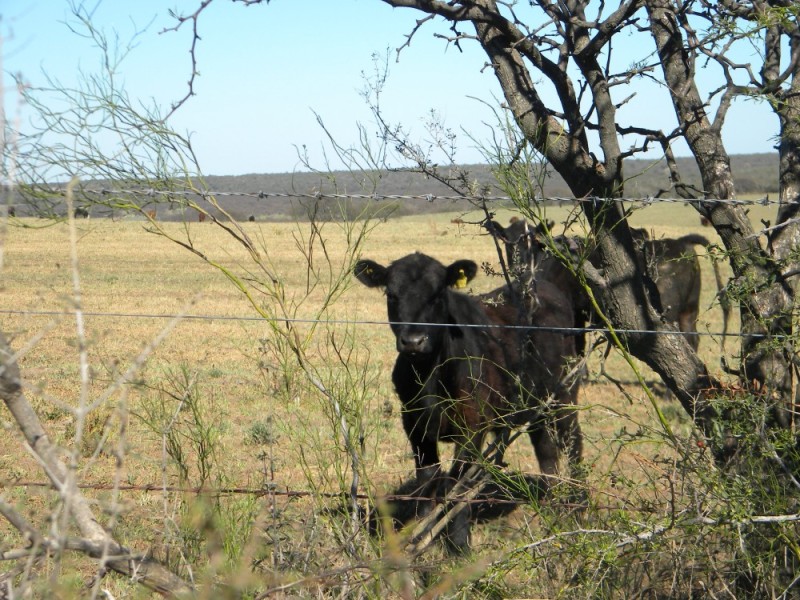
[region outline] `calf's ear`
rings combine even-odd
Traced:
[[[357,262],[354,268],[354,274],[359,281],[368,287],[378,287],[386,285],[387,273],[387,268],[371,260],[365,259]]]
[[[470,260],[461,259],[455,262],[447,267],[446,280],[446,284],[451,287],[464,288],[469,281],[473,279],[477,272],[478,268],[477,264]]]
[[[484,225],[485,229],[492,235],[497,238],[504,243],[508,243],[508,237],[505,228],[501,225],[495,221],[490,219],[485,222]]]

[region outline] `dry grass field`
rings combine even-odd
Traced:
[[[310,252],[308,224],[243,223],[242,227],[259,248],[282,302],[259,287],[248,300],[224,272],[181,246],[145,230],[143,221],[86,220],[76,223],[79,287],[90,373],[87,381],[81,381],[75,293],[68,226],[25,219],[7,227],[0,283],[0,326],[18,351],[27,394],[53,440],[79,457],[79,479],[96,502],[121,542],[151,553],[182,573],[210,565],[197,579],[239,577],[241,587],[288,596],[341,595],[345,571],[382,573],[368,537],[358,538],[360,563],[345,553],[348,519],[331,510],[341,503],[336,497],[352,480],[351,461],[332,399],[342,402],[351,444],[359,448],[361,493],[386,493],[412,473],[413,466],[390,381],[395,342],[385,321],[384,296],[351,280],[329,309],[320,313],[330,272],[345,268],[346,233],[338,223],[325,223],[318,232],[325,245]],[[665,439],[647,395],[634,383],[635,373],[615,351],[605,368],[625,385],[620,388],[600,376],[599,351],[589,362],[590,375],[580,394],[590,495],[598,521],[577,523],[571,529],[597,529],[646,522],[692,502],[689,489],[676,489],[679,453]],[[479,581],[465,595],[571,597],[570,589],[605,574],[571,572],[572,559],[560,558],[560,543],[527,560],[509,559],[517,548],[546,538],[574,514],[554,505],[538,511],[524,506],[509,517],[474,527],[472,566],[435,563],[446,576],[442,588],[456,593],[459,580]],[[493,241],[475,225],[456,226],[450,220],[478,221],[476,215],[441,214],[378,222],[365,241],[360,255],[385,263],[418,249],[446,263],[461,257],[498,264]],[[4,498],[14,502],[33,523],[43,523],[55,500],[48,490],[27,484],[46,480],[6,414],[0,444],[0,484]],[[165,231],[179,237],[244,282],[266,278],[240,245],[213,223],[164,224]],[[715,240],[713,230],[701,227],[694,209],[680,205],[659,205],[636,212],[631,221],[668,237],[697,231]],[[301,320],[293,323],[310,370],[328,387],[329,397],[310,383],[276,331],[287,327],[261,319],[256,308]],[[657,402],[688,455],[702,463],[706,458],[693,442],[687,418],[676,403],[657,396]],[[704,286],[699,331],[721,331],[721,311],[715,304],[710,261],[702,257]],[[92,568],[73,556],[59,579],[58,595],[80,596]],[[103,394],[180,312],[187,314],[147,356],[146,365],[119,391]],[[508,455],[513,469],[535,473],[536,462],[527,439],[519,439]],[[141,589],[110,574],[103,585],[116,598],[145,597]],[[700,341],[700,355],[718,375],[720,355],[718,340],[706,335]],[[384,573],[378,587],[365,586],[360,595],[399,596],[402,585]],[[83,396],[98,403],[78,433],[73,411]],[[473,292],[487,291],[500,283],[482,273],[473,283]],[[19,547],[18,535],[3,527],[2,548]],[[264,494],[212,492],[223,488],[261,490]],[[646,381],[659,391],[654,375],[638,364]],[[309,284],[309,253],[320,283]],[[552,209],[547,218],[563,221],[567,209]],[[202,486],[211,494],[176,491]],[[316,325],[306,322],[321,316],[333,321]]]

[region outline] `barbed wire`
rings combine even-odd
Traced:
[[[83,490],[106,491],[139,491],[149,493],[155,492],[188,493],[211,496],[218,495],[250,495],[258,497],[284,497],[288,499],[317,497],[317,498],[350,500],[354,497],[359,500],[372,501],[379,497],[382,501],[443,501],[443,496],[424,496],[405,493],[369,494],[362,492],[353,495],[349,491],[331,492],[305,490],[279,489],[278,485],[271,482],[262,487],[252,488],[235,486],[216,488],[207,486],[195,487],[168,485],[151,483],[137,484],[79,483],[75,486]],[[462,500],[466,503],[486,505],[512,505],[519,506],[532,504],[530,499],[490,496],[480,496],[476,498]],[[53,488],[53,483],[44,481],[5,481],[0,484],[1,488]],[[594,504],[594,508],[612,510],[618,507]],[[557,476],[535,474],[530,477],[553,478]],[[656,508],[645,507],[640,512],[656,512]],[[569,502],[559,502],[568,506],[574,504]],[[525,481],[529,484],[535,482]]]
[[[184,315],[149,313],[129,313],[80,311],[84,317],[163,319],[173,319],[213,321],[241,321],[278,323],[344,325],[348,326],[359,325],[389,326],[396,325],[485,329],[505,329],[539,331],[550,333],[561,333],[567,335],[577,335],[589,333],[612,333],[611,329],[599,327],[560,327],[527,325],[493,324],[489,323],[479,324],[438,323],[399,321],[350,319],[325,319],[294,317],[277,317],[182,314]],[[752,333],[745,334],[733,332],[705,332],[701,331],[691,332],[659,330],[616,329],[612,331],[618,334],[639,335],[651,334],[665,335],[723,337],[778,338],[783,336]],[[10,315],[14,314],[36,316],[62,316],[73,311],[61,311],[0,309],[0,314]]]
[[[273,496],[292,498],[300,498],[317,497],[331,499],[350,499],[354,496],[348,492],[328,492],[304,490],[279,489],[276,484],[269,484],[261,488],[231,487],[216,488],[212,487],[194,487],[167,485],[151,483],[143,484],[111,484],[81,483],[76,486],[84,490],[107,491],[113,490],[128,491],[187,493],[192,493],[200,495],[238,495]],[[1,483],[4,488],[52,488],[53,484],[49,482],[39,481],[15,481]],[[487,498],[475,498],[466,502],[475,503],[508,504],[520,505],[529,504],[531,500],[522,500],[506,498]],[[383,494],[379,497],[384,500],[405,500],[410,501],[429,500],[433,501],[443,499],[439,497],[419,496],[408,494]],[[372,500],[376,497],[362,492],[355,494],[355,498],[361,500]]]
[[[303,490],[276,489],[271,485],[261,488],[241,488],[237,487],[221,488],[202,487],[198,488],[153,484],[134,485],[130,484],[98,484],[78,483],[75,487],[85,490],[108,491],[114,490],[127,491],[193,493],[200,495],[253,495],[257,496],[297,498],[312,497],[349,500],[354,496],[349,492],[323,492]],[[725,523],[783,523],[800,521],[800,513],[783,513],[779,514],[753,515],[740,521],[715,520],[707,517],[702,517],[697,520],[698,524],[713,525]],[[520,499],[491,496],[480,496],[472,499],[458,499],[461,503],[487,506],[496,505],[512,505],[519,506],[532,504],[532,499]],[[354,497],[359,500],[371,501],[378,497],[384,501],[444,501],[443,497],[418,496],[405,494],[391,494],[373,495],[358,493]],[[52,482],[18,481],[14,482],[1,482],[0,487],[9,488],[53,488]],[[654,514],[662,512],[659,506],[641,506],[636,508],[636,512]],[[619,510],[619,506],[593,503],[592,508],[600,510]],[[585,504],[566,501],[558,501],[559,506],[583,508]],[[536,507],[540,506],[540,501],[536,501]]]
[[[119,195],[158,197],[182,196],[187,197],[243,197],[259,199],[280,198],[357,200],[412,200],[432,202],[439,200],[446,201],[468,200],[478,202],[513,202],[513,198],[505,195],[436,194],[432,193],[407,195],[403,194],[384,194],[380,193],[362,194],[322,192],[284,192],[205,190],[165,190],[154,188],[135,188],[123,189],[101,188],[81,188],[80,193],[104,196]],[[738,206],[794,205],[800,202],[786,202],[779,200],[770,200],[768,193],[763,198],[746,200],[740,199],[688,198],[647,196],[637,197],[630,196],[609,198],[597,196],[590,196],[579,198],[568,196],[554,196],[536,195],[531,198],[532,203],[594,203],[611,201],[625,203],[656,204],[660,203],[701,204],[724,204]],[[66,195],[66,188],[45,188],[39,191],[56,195]]]

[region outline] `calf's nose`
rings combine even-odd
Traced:
[[[426,334],[417,332],[407,332],[397,336],[397,350],[400,352],[407,352],[411,353],[420,352],[424,350],[428,338]]]

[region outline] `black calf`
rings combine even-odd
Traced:
[[[571,462],[581,461],[582,443],[575,410],[576,386],[562,384],[568,358],[575,356],[574,339],[561,333],[501,327],[533,324],[556,327],[571,326],[571,312],[556,288],[544,281],[522,294],[511,288],[503,288],[485,296],[484,301],[450,289],[475,277],[478,265],[468,260],[459,260],[448,266],[417,252],[400,259],[386,267],[368,259],[357,262],[355,276],[368,287],[385,287],[388,313],[399,353],[391,376],[402,405],[403,426],[411,444],[415,460],[419,517],[430,512],[434,502],[424,500],[445,494],[479,458],[487,430],[503,441],[510,427],[527,426],[543,473],[556,474],[560,446],[568,446]],[[450,550],[463,553],[469,546],[469,515],[465,510],[448,526],[447,541]],[[455,443],[455,459],[448,475],[443,474],[437,443],[442,440]],[[547,406],[549,396],[555,396],[555,406]]]

